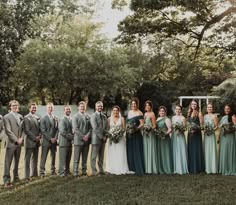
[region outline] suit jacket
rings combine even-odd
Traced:
[[[39,143],[36,143],[35,138],[40,135],[40,126],[39,119],[41,119],[37,116],[36,115],[34,116],[30,113],[24,117],[24,128],[26,136],[25,137],[24,144],[25,148],[33,148],[39,145]]]
[[[73,143],[71,143],[74,137],[73,138],[72,127],[72,121],[70,120],[65,116],[64,117],[60,119],[59,124],[59,146],[69,146]]]
[[[0,115],[0,133],[4,130],[4,126],[3,117],[4,116]]]
[[[90,116],[87,114],[86,113],[83,115],[79,112],[75,114],[72,119],[72,125],[74,133],[74,145],[81,145],[90,144],[91,138],[91,131]],[[89,139],[86,143],[83,139],[83,138],[85,135],[89,137]]]
[[[45,116],[41,118],[40,123],[40,131],[42,135],[42,146],[50,146],[51,144],[51,139],[54,138],[58,139],[58,117],[54,116],[53,115],[53,119],[52,123],[48,115],[46,114]]]
[[[102,139],[105,135],[105,131],[107,128],[107,118],[102,112],[101,115],[103,117],[100,117],[100,114],[98,112],[94,112],[96,113],[93,113],[90,120],[92,129],[91,144],[100,144],[104,141]]]
[[[7,148],[14,148],[18,146],[20,146],[16,144],[18,138],[24,137],[23,136],[23,116],[19,114],[17,114],[19,118],[19,122],[16,118],[12,112],[11,112],[7,114],[6,114],[3,119],[5,128],[5,132],[8,138],[7,143]]]

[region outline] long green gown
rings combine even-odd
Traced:
[[[127,146],[127,158],[129,170],[134,172],[139,175],[141,175],[145,173],[144,162],[143,143],[143,137],[140,130],[138,130],[128,136],[127,137],[127,142],[126,140]],[[130,122],[134,124],[138,127],[140,123],[139,119],[143,119],[143,116],[134,116],[136,117],[129,118],[128,117],[127,122]]]
[[[159,174],[172,174],[173,172],[173,165],[171,147],[171,139],[169,135],[164,139],[158,138],[157,141],[157,169]],[[167,131],[167,127],[165,121],[167,117],[165,117],[157,121],[157,127],[163,129],[161,128],[165,128]]]
[[[186,174],[188,173],[187,154],[187,150],[185,134],[181,132],[173,130],[172,133],[172,141],[173,159],[173,170],[175,174]],[[183,125],[182,117],[180,116],[174,116],[172,119],[172,123],[173,125],[177,124],[181,124]]]
[[[236,159],[235,155],[236,151],[235,152],[236,147],[235,138],[235,132],[229,133],[225,133],[221,128],[220,137],[220,149],[219,168],[219,173],[221,173],[223,175],[236,175]],[[222,124],[227,124],[229,123],[228,119],[228,115],[227,115],[223,117],[222,118],[220,122],[220,126],[224,125]]]
[[[211,173],[217,173],[217,160],[216,143],[216,139],[215,132],[209,135],[208,136],[205,132],[204,135],[204,146],[205,164],[205,169],[206,173],[210,174]],[[204,125],[208,124],[210,126],[213,128],[215,127],[213,119],[208,114],[204,116]]]
[[[203,172],[205,169],[204,157],[203,152],[202,136],[200,128],[197,128],[195,132],[191,133],[189,130],[188,135],[188,142],[187,146],[188,150],[188,167],[189,173],[195,173]],[[196,116],[188,118],[188,122],[191,124],[195,123],[197,125],[200,127],[200,121],[200,120],[198,116]]]
[[[153,174],[157,174],[157,146],[156,148],[157,142],[157,138],[154,134],[153,131],[151,131],[147,133],[144,132],[143,135],[144,153],[145,171],[145,173]],[[152,128],[152,122],[150,118],[151,117],[146,117],[145,120],[145,125],[151,126]]]

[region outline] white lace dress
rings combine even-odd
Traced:
[[[127,174],[129,170],[128,168],[127,157],[126,144],[125,137],[124,137],[117,143],[112,142],[112,144],[111,145],[108,139],[107,146],[106,167],[105,169],[108,173],[117,175],[126,174]],[[110,122],[110,129],[112,129],[114,127],[121,127],[122,125],[122,118],[120,117],[116,124],[114,122],[111,117]]]

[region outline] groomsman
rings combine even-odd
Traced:
[[[5,115],[3,119],[5,128],[5,132],[7,136],[7,141],[5,158],[4,171],[3,181],[5,187],[10,187],[12,186],[10,176],[10,169],[13,158],[14,158],[14,162],[13,177],[14,175],[13,181],[16,181],[15,182],[19,180],[18,169],[19,162],[21,150],[21,146],[23,142],[23,119],[22,115],[18,114],[19,110],[19,102],[15,100],[13,100],[9,102],[10,113],[9,111],[9,113]]]
[[[68,105],[64,107],[64,117],[60,119],[59,124],[59,174],[61,177],[65,177],[68,173],[69,175],[69,169],[72,151],[72,141],[74,137],[73,138],[72,128],[71,109],[72,108]]]
[[[38,176],[38,171],[37,167],[38,161],[38,156],[40,141],[41,136],[40,135],[40,126],[39,122],[40,118],[35,114],[37,110],[37,106],[34,102],[29,105],[29,114],[24,117],[24,124],[25,134],[26,134],[24,143],[25,149],[25,178],[26,180],[30,180],[30,163],[31,165],[31,177],[35,177]]]
[[[58,118],[52,113],[53,111],[54,106],[53,103],[48,103],[47,106],[47,114],[43,117],[41,118],[40,125],[40,129],[42,136],[42,148],[40,166],[40,176],[43,178],[45,175],[45,167],[47,156],[50,149],[51,157],[51,175],[56,175],[55,167],[56,151],[57,147],[58,131]]]
[[[92,176],[96,175],[97,170],[96,167],[96,159],[98,155],[98,161],[99,175],[104,175],[105,173],[103,167],[104,154],[105,146],[106,141],[105,132],[107,121],[107,120],[106,116],[102,113],[103,107],[103,103],[100,101],[98,101],[95,105],[96,112],[92,114],[91,119],[92,133],[91,142],[92,146],[91,157],[91,162]]]
[[[87,176],[87,160],[89,149],[91,134],[91,130],[90,117],[86,112],[86,102],[82,101],[78,103],[78,113],[76,113],[73,117],[72,122],[74,134],[74,176],[78,178],[78,170],[80,159],[81,154],[82,156],[82,176]]]

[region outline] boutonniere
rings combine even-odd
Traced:
[[[85,116],[85,117],[88,122],[90,120],[90,116],[88,115]]]
[[[37,122],[40,123],[40,117],[36,117]]]

